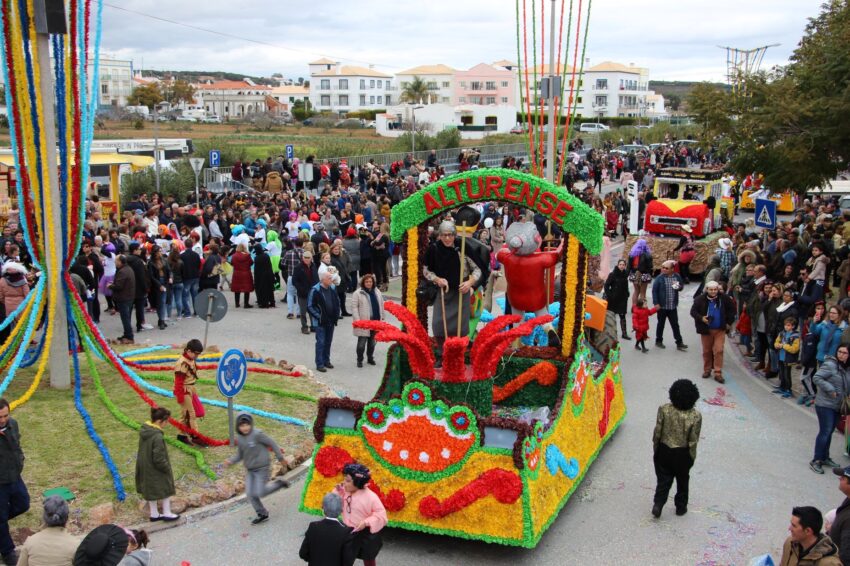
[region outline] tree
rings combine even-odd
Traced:
[[[127,104],[131,106],[145,106],[151,109],[157,104],[165,100],[158,83],[149,83],[140,85],[134,88],[127,100]]]
[[[309,100],[305,101],[301,99],[297,99],[293,104],[291,113],[295,120],[302,121],[316,114],[311,110],[311,106]]]
[[[804,34],[787,67],[746,78],[744,94],[736,102],[741,111],[732,134],[737,149],[732,161],[733,170],[742,175],[754,171],[764,173],[766,186],[778,189],[791,188],[800,192],[823,186],[840,172],[850,167],[850,123],[844,118],[850,114],[850,21],[850,4],[841,0],[832,0],[823,5],[821,13],[809,21]]]
[[[702,129],[701,138],[705,143],[712,143],[719,136],[728,133],[731,129],[732,121],[730,112],[731,106],[729,96],[725,91],[713,84],[705,82],[695,86],[688,96],[688,104],[689,114]]]
[[[303,77],[298,77],[297,82],[299,85],[303,85],[305,81]]]
[[[672,111],[678,111],[680,107],[681,103],[681,96],[677,94],[670,94],[665,97],[669,106]]]
[[[164,99],[173,107],[178,105],[184,102],[189,104],[194,102],[195,89],[190,83],[185,80],[179,79],[179,80],[163,82],[160,90],[161,90]]]
[[[417,103],[428,99],[429,91],[426,83],[423,79],[416,75],[415,74],[411,82],[405,84],[400,95],[400,99],[402,102]]]

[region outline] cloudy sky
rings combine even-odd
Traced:
[[[289,77],[308,77],[307,62],[325,56],[346,64],[375,65],[375,69],[390,73],[421,64],[443,63],[459,69],[502,59],[516,60],[515,3],[510,0],[431,0],[424,2],[389,0],[337,0],[291,1],[254,0],[105,0],[102,53],[133,60],[135,68],[222,71],[268,76],[278,71]],[[621,0],[593,0],[586,56],[591,65],[607,59],[650,68],[650,78],[672,80],[724,80],[726,55],[717,45],[745,48],[780,43],[767,51],[764,66],[784,63],[798,43],[808,18],[817,15],[822,0],[718,0],[708,3],[648,0],[638,3]],[[217,32],[192,29],[188,25]]]

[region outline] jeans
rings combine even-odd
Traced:
[[[316,330],[315,355],[316,368],[321,368],[326,367],[330,362],[330,353],[335,327],[336,326],[332,325],[317,325]]]
[[[839,415],[837,410],[831,408],[815,405],[816,414],[818,419],[819,429],[815,442],[814,460],[821,462],[829,458],[830,445],[833,433]]]
[[[365,350],[368,361],[374,361],[374,354],[376,343],[375,336],[376,332],[372,331],[369,336],[361,336],[357,337],[356,354],[358,362],[363,362],[364,350]]]
[[[400,262],[401,256],[399,255],[391,255],[391,272],[392,276],[401,276],[401,271]]]
[[[275,492],[283,486],[280,482],[269,482],[270,470],[269,466],[253,470],[246,470],[245,481],[245,492],[247,498],[258,515],[268,515],[268,511],[262,503],[260,498]]]
[[[297,316],[300,314],[299,303],[297,295],[297,291],[293,283],[293,278],[290,274],[287,279],[286,295],[288,313]]]
[[[129,300],[125,301],[116,301],[116,306],[120,316],[123,328],[123,338],[133,340],[134,336],[131,317],[134,300]]]
[[[8,521],[28,511],[30,506],[30,498],[25,484],[22,478],[16,482],[0,484],[0,555],[7,556],[15,550],[15,546],[9,532]]]
[[[663,332],[665,327],[665,323],[668,319],[673,332],[676,345],[684,344],[680,332],[677,309],[673,309],[661,309],[657,310],[658,316],[656,334],[656,343],[659,344],[663,343]]]
[[[308,325],[308,319],[309,315],[307,309],[307,302],[308,298],[304,297],[298,296],[298,308],[300,312],[300,316],[302,331],[307,330],[312,324]]]
[[[184,313],[184,284],[181,282],[172,284],[171,309],[172,310],[176,311],[176,316],[182,316]]]
[[[147,297],[137,297],[134,301],[135,310],[136,318],[136,327],[137,331],[141,331],[142,327],[145,323],[145,308]]]
[[[197,315],[194,311],[194,302],[199,290],[199,278],[194,278],[192,279],[185,279],[183,283],[184,288],[183,293],[183,303],[184,301],[183,310],[184,308],[183,315],[187,317],[191,316],[193,313]]]
[[[154,290],[154,295],[156,299],[156,306],[158,318],[158,322],[164,322],[168,316],[167,289],[166,287],[166,291],[162,291],[158,288]]]

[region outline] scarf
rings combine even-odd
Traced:
[[[367,295],[369,296],[371,307],[371,315],[370,320],[380,320],[380,308],[376,292],[374,286],[370,289],[366,290]]]

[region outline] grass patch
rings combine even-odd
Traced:
[[[74,406],[73,390],[50,389],[47,377],[31,400],[14,411],[13,416],[19,423],[26,460],[23,474],[32,498],[31,510],[13,522],[12,527],[38,529],[41,523],[41,495],[44,490],[61,486],[69,488],[78,497],[72,504],[72,528],[85,529],[87,511],[97,505],[109,502],[116,503],[116,522],[133,524],[145,519],[138,509],[140,500],[135,491],[134,480],[138,433],[115,419],[98,397],[83,357],[81,365],[83,403],[90,414],[95,428],[110,451],[123,480],[128,499],[118,504],[109,473],[95,445],[87,435],[84,424]],[[243,390],[235,399],[237,403],[298,418],[312,425],[316,410],[315,402],[305,399],[277,396],[267,392]],[[95,361],[106,393],[115,405],[130,418],[142,423],[149,419],[149,408],[106,362]],[[179,497],[211,490],[215,483],[201,473],[192,456],[168,447]],[[313,449],[312,433],[308,428],[280,423],[270,419],[255,417],[256,424],[278,442],[286,455]],[[316,397],[326,394],[326,387],[307,377],[290,377],[249,373],[248,384]],[[227,409],[205,406],[207,414],[198,426],[202,432],[215,438],[226,438],[228,434]],[[223,480],[241,478],[244,473],[240,465],[222,471],[216,467],[233,452],[227,446],[202,449],[206,460]],[[20,396],[31,383],[35,372],[30,368],[20,370],[4,396],[11,400]],[[179,418],[179,408],[175,400],[148,392],[151,397]],[[203,398],[223,399],[214,384],[200,384],[196,387]],[[215,380],[214,370],[199,371],[201,379]],[[171,383],[151,381],[155,385],[170,391]],[[164,432],[169,436],[176,436],[177,430],[168,426]]]

